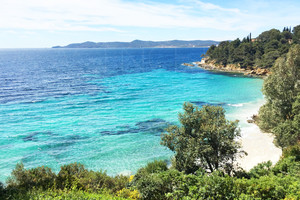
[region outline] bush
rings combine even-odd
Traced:
[[[252,178],[258,178],[262,176],[266,176],[271,174],[272,173],[271,169],[272,165],[272,162],[271,161],[267,161],[267,162],[260,163],[254,167],[249,171],[249,176]]]
[[[300,161],[300,144],[295,144],[297,145],[290,146],[284,149],[283,152],[282,156],[285,158],[286,158],[290,156],[295,156],[295,161]]]
[[[62,189],[66,188],[69,189],[73,187],[78,188],[76,189],[84,188],[84,185],[81,183],[83,178],[88,176],[88,172],[82,164],[78,163],[72,163],[70,164],[61,166],[61,169],[57,176],[57,182],[58,188]]]
[[[281,174],[285,175],[287,174],[300,177],[300,162],[296,162],[296,157],[294,156],[291,156],[284,158],[279,161],[273,168],[272,170],[274,174]]]
[[[72,188],[81,189],[86,191],[91,190],[95,191],[101,189],[107,189],[114,193],[125,188],[129,181],[129,178],[125,176],[119,176],[112,177],[108,176],[105,172],[99,171],[101,172],[88,171],[82,164],[78,163],[74,163],[62,166],[60,171],[57,177],[57,184],[60,189],[68,189]]]
[[[155,161],[149,163],[144,167],[139,169],[134,177],[133,182],[137,181],[138,180],[142,177],[144,177],[150,174],[162,172],[167,170],[168,169],[167,164],[166,162],[161,160],[159,161],[155,160]]]
[[[73,190],[69,191],[63,190],[45,190],[47,191],[41,190],[31,190],[24,193],[16,193],[12,194],[9,198],[7,196],[7,199],[14,200],[62,200],[97,200],[101,199],[118,200],[125,200],[128,198],[118,197],[114,196],[106,192],[97,193],[87,192],[80,190]]]
[[[2,182],[0,182],[0,199],[4,199],[5,191],[5,190],[4,186]]]
[[[132,190],[127,188],[123,188],[123,189],[117,192],[117,196],[119,197],[128,198],[135,200],[140,199],[141,197],[140,192],[139,194],[138,190]]]
[[[201,171],[196,175],[191,174],[187,175],[182,175],[182,179],[178,185],[174,190],[169,196],[173,199],[234,199],[236,196],[234,188],[234,182],[235,178],[228,176],[230,175],[225,175],[222,172],[216,171],[209,175]]]
[[[171,193],[178,182],[178,178],[183,174],[176,170],[166,170],[168,171],[157,172],[159,173],[144,174],[137,180],[133,181],[133,186],[137,188],[141,195],[142,199],[150,200],[163,199],[167,199],[166,194]]]
[[[34,188],[38,188],[47,189],[53,187],[55,182],[56,176],[56,174],[49,168],[44,166],[26,170],[23,164],[21,163],[16,165],[16,167],[12,172],[12,177],[8,179],[7,183],[10,188],[14,187],[18,189],[27,190]]]

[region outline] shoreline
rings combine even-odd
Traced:
[[[274,145],[273,140],[274,142],[274,135],[271,133],[262,132],[256,123],[249,123],[248,121],[253,115],[257,115],[260,107],[264,104],[265,100],[260,100],[257,102],[249,104],[251,105],[246,106],[240,110],[238,116],[230,116],[239,119],[239,125],[241,132],[241,136],[239,140],[242,146],[242,150],[247,151],[248,155],[241,158],[237,158],[237,162],[238,166],[242,167],[246,171],[248,171],[258,164],[264,162],[271,161],[273,165],[278,162],[282,154],[282,150]]]
[[[239,120],[239,124],[241,132],[241,136],[239,140],[242,146],[242,150],[247,151],[248,155],[241,158],[237,158],[237,162],[238,166],[243,168],[246,171],[248,171],[258,164],[264,162],[271,161],[273,165],[278,162],[282,154],[282,150],[274,145],[274,135],[271,133],[266,133],[262,131],[256,123],[248,123],[252,119],[251,117],[258,114],[259,108],[264,104],[264,100],[257,102],[249,108],[250,107],[241,108],[241,115],[235,117]],[[267,77],[271,72],[268,70],[258,68],[256,71],[252,70],[241,69],[235,65],[223,66],[218,66],[211,62],[207,64],[204,58],[201,62],[185,63],[181,65],[188,66],[194,66],[199,67],[205,70],[216,72],[229,73],[236,73],[241,74],[248,77],[261,78]]]
[[[223,66],[225,65],[215,64],[215,60],[209,61],[208,60],[204,58],[200,61],[198,61],[190,63],[184,63],[181,65],[188,66],[195,66],[203,69],[209,71],[215,72],[219,72],[232,73],[241,74],[248,77],[263,78],[267,77],[271,72],[267,69],[258,68],[254,69],[245,69],[235,64],[230,64]]]

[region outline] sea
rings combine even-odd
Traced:
[[[253,110],[257,109],[263,100],[261,89],[263,80],[230,73],[218,73],[210,72],[194,66],[185,66],[181,64],[201,61],[201,55],[205,54],[208,48],[142,48],[140,49],[0,49],[0,181],[4,182],[18,163],[22,162],[26,168],[32,168],[40,166],[49,166],[57,173],[62,165],[77,162],[84,164],[87,169],[101,171],[106,171],[109,175],[126,174],[133,174],[141,167],[154,160],[164,160],[169,161],[173,153],[165,147],[160,144],[162,134],[169,125],[178,124],[178,113],[182,112],[183,102],[190,102],[200,107],[204,105],[216,105],[224,107],[228,120],[235,120],[245,116],[251,116]],[[240,123],[241,127],[248,125],[245,123]]]

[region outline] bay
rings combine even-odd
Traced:
[[[183,66],[182,63],[199,61],[208,48],[170,48],[166,49],[0,49],[0,181],[4,181],[18,162],[23,162],[26,168],[30,168],[45,165],[50,167],[57,171],[61,165],[76,162],[84,164],[88,169],[97,170],[106,170],[108,174],[113,175],[130,172],[134,173],[138,168],[155,159],[169,160],[172,153],[160,144],[160,135],[169,124],[178,124],[177,114],[181,112],[183,103],[188,101],[200,106],[207,104],[224,106],[228,119],[234,120],[246,115],[251,115],[252,110],[260,105],[263,100],[261,89],[263,80],[231,74],[212,73],[196,67]],[[241,122],[240,127],[248,125]]]

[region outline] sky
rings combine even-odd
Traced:
[[[220,41],[246,37],[250,32],[254,38],[264,31],[274,28],[281,30],[286,26],[293,27],[300,24],[300,0],[294,0],[200,0],[85,0],[0,0],[0,48],[48,48],[58,45],[63,46],[72,43],[78,43],[87,41],[102,42],[122,41],[129,42],[136,39],[143,40],[161,41],[177,39],[182,40],[213,40]]]

